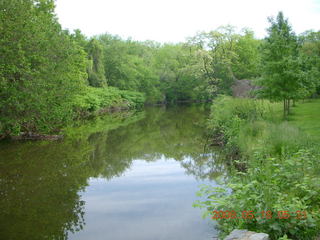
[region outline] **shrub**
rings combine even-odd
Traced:
[[[212,103],[209,125],[210,128],[218,128],[223,126],[227,126],[234,117],[236,117],[242,120],[251,121],[255,121],[261,119],[269,119],[275,117],[275,106],[278,104],[270,103],[269,101],[259,100],[240,98],[234,98],[227,96],[221,95]]]
[[[266,101],[250,99],[237,99],[225,96],[220,96],[213,104],[209,121],[208,122],[208,127],[214,138],[219,138],[224,145],[224,152],[230,157],[237,160],[244,159],[249,160],[256,150],[262,152],[270,156],[274,156],[274,154],[281,155],[285,152],[295,152],[311,144],[310,139],[302,131],[286,122],[281,122],[280,112],[279,108],[279,104],[273,103]]]
[[[217,140],[225,145],[225,151],[231,158],[239,158],[240,152],[245,155],[248,156],[247,152],[255,148],[256,142],[257,144],[256,138],[262,134],[265,128],[265,124],[263,121],[266,119],[277,119],[276,114],[276,110],[277,105],[264,100],[242,99],[238,99],[226,96],[219,96],[212,105],[210,117],[208,123],[208,127],[212,134],[214,139]]]
[[[236,228],[269,233],[272,239],[277,239],[286,234],[289,238],[303,240],[307,240],[314,239],[319,232],[320,224],[319,207],[320,195],[320,168],[318,161],[320,155],[309,150],[301,150],[290,156],[285,157],[285,159],[273,158],[265,158],[265,156],[260,154],[255,154],[254,166],[251,166],[246,173],[239,173],[231,177],[225,187],[217,187],[203,186],[199,193],[200,196],[207,196],[207,200],[203,201],[197,201],[194,206],[207,208],[206,214],[212,216],[212,211],[235,211],[238,217],[234,219],[217,218],[221,232],[221,236],[224,236]],[[288,219],[279,219],[278,214],[283,217],[284,216]],[[287,210],[290,217],[283,212]],[[267,217],[267,211],[270,211],[268,219]],[[251,213],[255,216],[251,219]]]
[[[136,92],[119,90],[119,89],[111,87],[101,88],[90,87],[86,87],[83,91],[83,93],[76,96],[72,104],[73,105],[74,113],[76,117],[81,117],[91,115],[97,115],[100,111],[104,111],[113,108],[137,108],[142,106],[145,100],[144,95],[141,93]]]
[[[135,108],[142,107],[144,104],[146,100],[146,98],[144,94],[139,92],[135,92],[126,90],[122,90],[121,89],[120,94],[122,98],[127,100],[130,104],[130,106]]]
[[[319,231],[320,227],[319,213],[320,189],[320,168],[318,164],[319,152],[314,150],[318,147],[311,142],[307,135],[288,123],[279,121],[281,117],[277,114],[279,106],[276,104],[249,99],[235,99],[230,97],[220,96],[213,104],[208,126],[214,135],[222,136],[224,145],[224,156],[228,158],[232,157],[235,168],[234,175],[227,179],[228,183],[218,188],[203,186],[199,194],[208,198],[204,201],[198,201],[195,206],[207,208],[206,214],[211,214],[213,210],[224,211],[235,211],[241,218],[231,219],[217,219],[222,237],[236,228],[269,233],[272,239],[289,239],[313,239]],[[287,211],[295,216],[280,220],[276,215],[281,211]],[[273,213],[273,218],[261,217],[261,213]],[[295,219],[304,212],[308,213],[306,219]],[[251,219],[242,219],[243,210],[246,216],[252,217],[252,213],[257,216]]]

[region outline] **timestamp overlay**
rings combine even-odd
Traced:
[[[307,219],[308,213],[305,211],[290,211],[286,210],[280,211],[274,211],[268,210],[264,211],[256,212],[250,210],[246,210],[239,212],[237,212],[233,210],[228,210],[224,211],[220,210],[215,210],[213,211],[212,212],[212,219],[247,219],[287,219],[292,218],[299,219],[304,220],[302,219]]]

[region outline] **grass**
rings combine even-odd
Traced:
[[[319,234],[320,224],[319,210],[320,192],[320,174],[319,161],[320,155],[318,145],[320,138],[320,114],[317,110],[320,106],[320,100],[314,100],[302,103],[292,109],[289,121],[283,120],[281,103],[272,103],[265,100],[241,99],[221,96],[213,102],[208,127],[214,138],[225,145],[222,151],[226,153],[225,158],[230,163],[231,171],[225,185],[221,184],[220,188],[205,186],[198,195],[208,197],[203,201],[195,202],[194,206],[206,209],[205,214],[212,216],[213,211],[232,211],[237,214],[247,210],[257,213],[267,210],[272,213],[285,210],[292,213],[304,211],[308,214],[308,218],[298,222],[296,218],[280,219],[276,217],[268,219],[261,218],[243,219],[239,218],[229,219],[217,218],[221,238],[235,229],[247,229],[253,231],[269,233],[271,240],[289,239],[300,240],[312,240]]]
[[[292,110],[292,114],[289,119],[290,124],[291,124],[299,128],[309,135],[318,142],[320,142],[320,99],[315,99],[317,100],[311,100],[307,102],[301,103],[299,103],[296,108],[295,106]]]

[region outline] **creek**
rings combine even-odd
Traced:
[[[197,199],[196,193],[200,184],[217,184],[213,180],[224,173],[224,165],[216,163],[212,149],[208,148],[205,133],[205,122],[208,117],[209,110],[207,105],[180,105],[176,106],[148,107],[143,111],[133,114],[118,113],[87,121],[80,126],[65,129],[65,139],[57,141],[41,141],[1,142],[0,147],[0,196],[0,213],[1,239],[19,240],[26,239],[75,239],[98,240],[102,239],[119,240],[129,239],[134,240],[181,240],[212,239],[217,233],[211,220],[201,218],[202,210],[192,207],[192,203]]]

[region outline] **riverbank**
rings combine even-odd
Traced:
[[[124,90],[120,90],[112,87],[102,88],[86,87],[86,89],[83,93],[75,96],[74,101],[72,102],[74,118],[78,119],[82,119],[94,116],[101,115],[108,112],[113,112],[125,110],[136,109],[140,108],[144,105],[145,101],[145,97],[143,93],[131,91]]]
[[[100,239],[122,240],[127,239],[154,239],[156,235],[158,240],[178,240],[207,239],[217,234],[208,221],[202,221],[200,210],[191,207],[199,184],[212,182],[219,175],[223,175],[225,167],[217,165],[211,153],[202,147],[206,144],[205,125],[208,114],[206,105],[181,105],[162,107],[148,107],[141,111],[120,112],[101,116],[81,122],[79,126],[63,130],[66,137],[63,141],[45,142],[30,141],[26,142],[2,142],[0,147],[1,189],[3,193],[0,202],[2,231],[1,235],[2,239],[18,240],[27,239],[66,239],[73,240]],[[209,167],[215,165],[215,170]]]
[[[133,91],[121,90],[111,87],[98,88],[87,86],[71,99],[68,105],[69,110],[62,114],[62,112],[58,113],[52,113],[49,108],[46,117],[47,119],[52,114],[56,115],[60,114],[62,116],[57,121],[52,124],[45,119],[35,118],[23,121],[23,119],[16,120],[12,119],[8,125],[4,124],[0,124],[0,140],[8,138],[15,140],[57,140],[63,138],[60,130],[78,121],[116,112],[135,110],[142,108],[145,102],[145,97],[143,93],[135,92]]]
[[[319,107],[319,101],[305,105],[301,104],[294,109],[294,113],[291,117],[292,121],[281,121],[281,105],[267,101],[248,99],[237,99],[223,96],[214,101],[209,122],[209,128],[213,138],[224,145],[224,154],[230,166],[230,177],[226,179],[220,188],[206,186],[201,189],[200,195],[207,197],[207,201],[199,201],[195,205],[206,209],[208,214],[218,221],[221,237],[224,237],[234,229],[247,229],[252,231],[269,233],[271,239],[314,239],[319,233],[320,221],[319,214],[320,190],[319,143],[303,129],[308,129],[312,132],[312,121],[307,120],[315,116],[312,109]],[[307,116],[306,112],[312,114]]]

